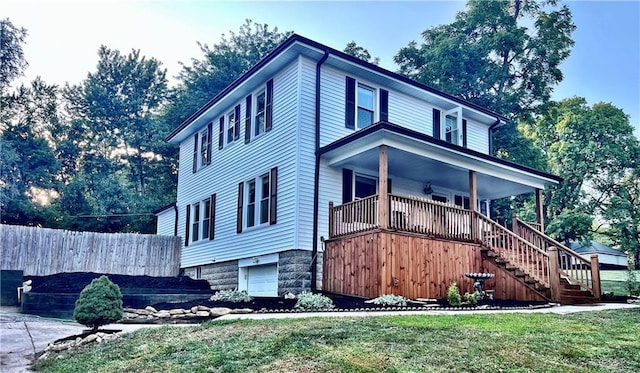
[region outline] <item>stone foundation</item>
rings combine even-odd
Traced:
[[[239,270],[238,265],[238,260],[231,261],[201,266],[201,279],[207,280],[211,286],[211,289],[215,291],[220,290],[233,290],[238,288],[238,274]],[[197,267],[184,268],[185,275],[196,279],[197,271]]]

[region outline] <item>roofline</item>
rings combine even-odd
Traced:
[[[369,135],[375,132],[383,130],[406,136],[422,141],[456,151],[485,160],[494,162],[542,177],[555,181],[559,183],[563,180],[561,177],[499,158],[470,149],[458,146],[422,133],[388,122],[381,121],[353,133],[329,144],[319,149],[320,157],[328,152]]]
[[[168,142],[225,96],[244,82],[255,73],[270,62],[277,56],[296,42],[299,42],[346,60],[351,63],[358,65],[415,87],[443,97],[460,104],[478,111],[484,114],[495,118],[500,121],[508,122],[510,120],[501,114],[434,88],[404,76],[363,60],[294,33],[266,56],[215,96],[185,120],[170,133],[164,140]]]
[[[151,212],[155,215],[156,215],[164,211],[174,207],[176,206],[176,202],[171,202],[173,203],[168,204],[157,209]]]

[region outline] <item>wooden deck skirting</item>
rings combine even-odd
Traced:
[[[515,278],[482,258],[481,244],[449,241],[408,232],[376,229],[370,231],[355,233],[348,236],[326,241],[323,274],[323,289],[329,292],[355,295],[372,298],[385,294],[398,294],[412,299],[419,298],[446,298],[448,287],[454,282],[458,283],[461,293],[472,292],[473,281],[463,275],[468,272],[490,272],[496,274],[496,278],[485,283],[485,288],[494,290],[494,298],[539,301],[545,299],[522,284]]]

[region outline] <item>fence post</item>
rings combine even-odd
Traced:
[[[599,272],[599,259],[597,253],[590,256],[591,262],[591,266],[592,286],[593,294],[595,299],[600,300],[601,296],[601,288]]]
[[[557,248],[552,246],[548,248],[549,262],[549,282],[552,300],[556,302],[560,302],[561,295],[560,286],[559,262],[558,259],[558,252]]]
[[[329,207],[328,211],[329,213],[328,218],[329,238],[333,238],[334,234],[334,220],[333,211],[334,205],[332,201],[329,202]]]

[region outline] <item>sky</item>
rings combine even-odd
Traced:
[[[464,9],[465,3],[461,1],[360,1],[354,2],[332,1],[313,2],[307,1],[249,1],[138,0],[87,0],[83,1],[41,0],[1,0],[0,19],[9,18],[14,25],[28,29],[24,52],[29,66],[22,81],[27,82],[40,75],[47,83],[77,84],[96,68],[98,48],[102,45],[125,52],[140,48],[141,54],[161,60],[172,82],[181,68],[180,62],[189,64],[191,59],[203,57],[197,42],[212,45],[220,41],[221,34],[239,30],[245,19],[275,27],[282,31],[292,31],[341,51],[352,39],[380,60],[380,66],[393,71],[397,70],[392,57],[412,40],[421,42],[421,32],[431,27],[452,22],[457,12]],[[554,90],[553,100],[575,96],[585,97],[590,105],[602,101],[611,103],[628,114],[636,135],[640,138],[640,0],[624,1],[583,1],[565,1],[571,11],[577,28],[573,35],[575,43],[571,56],[560,66],[565,78]]]

